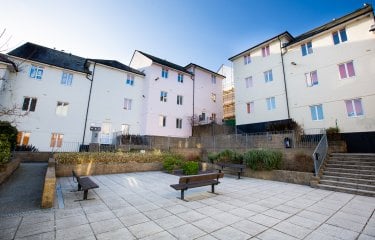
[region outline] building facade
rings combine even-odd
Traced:
[[[225,78],[222,83],[223,101],[223,117],[224,121],[234,121],[235,119],[235,93],[233,77],[233,70],[230,66],[222,65],[217,72],[218,73],[224,76],[225,76]]]
[[[296,37],[292,36],[287,32],[270,39],[229,59],[233,62],[236,94],[236,116],[237,124],[244,129],[251,129],[252,125],[270,122],[276,120],[293,119],[305,129],[337,127],[344,133],[363,132],[375,132],[375,114],[373,105],[375,94],[375,85],[373,81],[375,74],[373,67],[375,63],[375,51],[374,17],[372,5],[365,5],[364,7]],[[265,56],[268,52],[264,45],[269,46],[269,62]],[[272,70],[272,74],[267,70]]]

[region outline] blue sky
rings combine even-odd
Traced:
[[[301,34],[309,30],[362,7],[364,0],[205,0],[68,0],[60,1],[54,0],[1,0],[0,30],[6,28],[6,33],[0,41],[0,46],[10,37],[10,42],[0,50],[9,50],[26,42],[31,42],[89,58],[116,59],[128,65],[134,50],[140,50],[183,66],[192,62],[215,71],[223,64],[230,65],[228,58],[256,44],[287,30],[294,36]],[[374,0],[364,1],[373,4]]]

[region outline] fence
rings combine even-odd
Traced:
[[[312,156],[314,160],[314,171],[315,169],[314,175],[316,176],[319,174],[320,168],[323,162],[326,157],[328,150],[328,142],[326,134],[324,134],[319,143],[316,147],[312,155]]]
[[[310,129],[300,133],[294,131],[268,132],[245,134],[246,133],[238,134],[220,135],[184,138],[155,136],[127,135],[116,134],[112,142],[114,144],[98,144],[95,149],[95,151],[115,151],[119,148],[126,151],[134,150],[150,150],[154,149],[167,150],[179,148],[203,148],[210,152],[217,152],[226,149],[231,149],[239,151],[246,151],[247,149],[258,148],[269,148],[273,149],[288,148],[315,148],[325,133],[324,129]],[[89,145],[81,145],[77,142],[64,142],[60,148],[51,150],[54,152],[68,152],[89,151]]]

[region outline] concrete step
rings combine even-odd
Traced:
[[[360,165],[371,166],[375,166],[375,161],[364,161],[348,160],[343,160],[345,161],[339,160],[333,160],[329,159],[327,162],[327,164],[339,164],[356,165]]]
[[[326,166],[328,168],[335,168],[346,169],[361,170],[365,170],[374,171],[375,173],[375,166],[370,166],[362,164],[353,165],[347,164],[339,164],[327,163]]]
[[[375,197],[375,191],[371,191],[356,189],[348,188],[344,187],[334,186],[322,184],[318,184],[317,187],[320,189],[328,190],[333,191],[348,193],[353,194],[366,196]]]
[[[356,174],[373,175],[375,178],[375,171],[373,170],[368,170],[352,169],[338,168],[330,167],[326,167],[324,171],[333,172],[349,173]]]
[[[320,182],[321,184],[335,186],[347,188],[358,189],[362,190],[373,191],[375,192],[375,186],[371,185],[363,184],[352,183],[346,182],[337,181],[325,180],[320,180]]]
[[[364,174],[348,173],[342,172],[330,171],[326,170],[323,172],[323,176],[341,177],[352,178],[358,179],[375,180],[375,176],[373,175]]]
[[[364,157],[362,158],[370,157],[375,158],[375,153],[332,153],[329,155],[333,156],[337,156],[350,157]]]
[[[375,160],[375,158],[370,158],[354,157],[338,157],[330,156],[329,160],[344,161],[351,161],[368,162],[374,162]]]
[[[359,184],[374,185],[375,187],[375,180],[369,179],[362,179],[356,178],[344,177],[334,176],[324,175],[320,178],[323,180],[338,181],[342,182],[346,182]]]

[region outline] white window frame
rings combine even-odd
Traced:
[[[63,144],[63,140],[64,134],[58,133],[52,133],[51,136],[50,143],[50,147],[53,148],[61,148]]]
[[[19,131],[17,135],[17,145],[19,146],[23,146],[28,145],[30,138],[31,132],[23,131]],[[21,135],[20,137],[18,136]]]
[[[310,41],[308,42],[307,42],[301,45],[301,46],[302,56],[306,56],[313,53],[313,51],[312,42]],[[302,49],[304,49],[306,53],[307,54],[303,55],[303,51]],[[310,43],[311,47],[308,46]]]
[[[72,84],[73,78],[73,74],[68,72],[63,72],[62,75],[61,79],[60,84],[66,86],[71,86]]]
[[[29,97],[25,96],[24,99],[22,106],[22,111],[31,112],[35,112],[37,102],[37,98],[33,97]],[[24,109],[24,107],[26,99],[28,99],[27,108],[28,109]],[[34,100],[35,102],[35,104],[34,109],[31,109],[31,107]]]
[[[261,52],[262,50],[262,57],[265,57],[270,56],[270,46],[268,45],[263,47],[262,46]]]
[[[164,91],[161,91],[160,96],[160,102],[167,102],[167,100],[168,92]]]
[[[183,96],[181,95],[177,95],[177,105],[183,105]]]
[[[131,110],[132,108],[132,99],[126,98],[124,98],[124,108],[123,106],[124,110]]]
[[[178,78],[177,79],[179,83],[183,83],[183,81],[184,75],[180,73],[178,73]]]
[[[159,115],[159,126],[162,127],[166,127],[167,123],[167,116],[161,115]]]
[[[339,78],[341,79],[345,79],[352,78],[356,76],[356,72],[354,66],[354,62],[355,61],[351,60],[343,63],[338,64],[339,74]],[[353,67],[353,71],[354,75],[353,76],[349,76],[348,64],[351,63]],[[340,66],[344,66],[346,77],[341,77],[340,68]]]
[[[244,64],[246,65],[251,63],[251,54],[249,53],[245,55],[244,56]]]
[[[168,71],[169,73],[168,69],[163,67],[162,69],[161,76],[163,78],[168,78]]]
[[[246,105],[246,110],[247,114],[250,114],[254,112],[254,101],[250,101],[252,102],[247,102]]]
[[[216,84],[216,76],[212,74],[211,77],[211,82],[212,84]]]
[[[312,117],[311,115],[312,121],[320,121],[324,120],[324,115],[323,106],[322,104],[319,104],[315,105],[311,105],[310,108],[310,114],[312,110],[314,111],[316,118],[317,119],[313,119],[313,115]],[[319,106],[320,108],[321,106],[322,114],[321,118],[319,118],[318,110]]]
[[[365,115],[363,106],[362,102],[362,98],[358,98],[354,99],[344,100],[345,104],[347,115],[349,118],[358,117],[364,116]],[[358,114],[359,110],[355,108],[355,103],[353,103],[357,100],[358,102],[358,99],[361,105],[362,113],[363,114]],[[352,106],[352,107],[354,111],[352,114],[349,113],[347,107],[346,108],[346,103],[350,101]]]
[[[317,73],[317,70],[315,70],[308,73],[305,73],[305,79],[307,88],[308,87],[312,87],[318,85],[319,85],[319,81]],[[317,82],[315,83],[314,84],[313,79],[312,77],[315,72]]]
[[[245,86],[246,88],[250,88],[253,87],[253,80],[252,76],[248,76],[250,77],[245,78]]]
[[[126,84],[126,85],[133,86],[134,86],[134,80],[135,82],[134,78],[135,80],[135,75],[133,74],[128,73],[127,75]]]
[[[268,83],[273,81],[273,74],[272,69],[265,71],[264,74],[265,83]]]
[[[43,76],[44,71],[44,67],[41,66],[31,65],[29,75],[29,77],[37,80],[41,80]]]
[[[67,102],[58,101],[56,107],[56,115],[59,116],[67,116],[68,113],[69,103]]]
[[[268,97],[270,98],[266,98],[267,108],[267,110],[271,111],[276,109],[276,101],[275,97]]]
[[[178,129],[182,129],[182,118],[176,118],[176,128]]]

